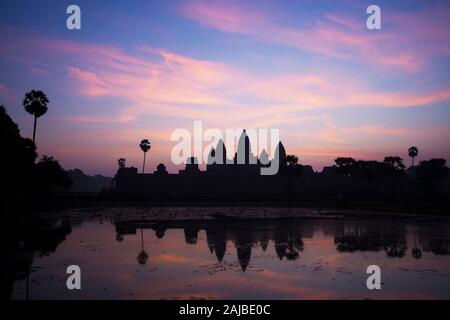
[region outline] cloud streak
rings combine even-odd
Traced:
[[[52,56],[66,55],[64,70],[67,78],[80,94],[88,98],[117,97],[127,101],[116,116],[105,116],[96,118],[91,115],[73,115],[71,120],[90,121],[130,122],[144,114],[195,119],[218,120],[224,124],[252,119],[269,124],[267,119],[273,119],[273,123],[286,123],[290,117],[293,121],[300,112],[352,107],[371,107],[394,108],[423,106],[450,100],[450,85],[443,85],[438,88],[425,90],[392,91],[386,92],[373,89],[362,81],[349,77],[316,71],[302,74],[287,72],[269,77],[240,70],[234,66],[214,61],[196,59],[165,50],[146,46],[137,47],[129,54],[118,48],[37,37],[32,39],[19,39],[8,42],[9,52],[14,53],[14,57],[28,61],[28,52],[24,43],[34,47],[38,53],[30,68]],[[236,12],[225,13],[224,25],[235,19]],[[347,26],[352,24],[343,18],[332,18],[336,21]],[[201,5],[200,13],[207,10]],[[216,13],[215,9],[209,12],[212,16]],[[9,54],[4,54],[1,58],[7,58]]]
[[[391,146],[391,141],[414,142],[429,128],[409,128],[399,123],[394,127],[385,125],[382,120],[375,121],[356,119],[357,124],[337,126],[328,114],[344,108],[395,108],[430,107],[450,101],[450,84],[444,80],[425,85],[415,83],[391,88],[387,85],[375,86],[364,76],[321,69],[319,64],[305,70],[279,70],[274,67],[270,73],[257,70],[252,72],[235,64],[214,59],[202,58],[148,45],[122,47],[81,42],[0,28],[0,32],[5,39],[0,51],[0,60],[29,70],[36,83],[44,78],[49,87],[63,93],[71,107],[61,104],[58,117],[50,114],[45,118],[62,120],[74,130],[63,139],[57,136],[48,137],[49,145],[42,148],[46,152],[67,157],[70,164],[79,164],[82,155],[94,161],[101,167],[102,158],[113,159],[122,155],[137,162],[141,156],[133,141],[148,137],[159,140],[161,146],[153,161],[167,160],[170,150],[169,146],[170,130],[192,124],[191,120],[204,120],[208,127],[226,128],[273,127],[282,129],[289,140],[287,147],[300,151],[304,149],[311,158],[343,153],[366,154],[372,146],[364,145],[361,137]],[[425,68],[432,57],[449,55],[448,41],[432,44],[448,38],[449,30],[436,31],[442,23],[445,12],[432,22],[426,22],[427,28],[417,29],[420,52],[409,45],[413,36],[407,35],[407,25],[414,23],[409,14],[386,21],[394,25],[405,24],[400,34],[387,33],[368,35],[352,17],[336,13],[326,13],[303,29],[283,25],[272,14],[247,7],[220,3],[189,2],[181,11],[186,17],[205,26],[227,33],[245,35],[266,43],[281,45],[313,53],[322,59],[369,62],[374,66],[411,73]],[[10,84],[1,79],[0,96],[4,99],[10,92]],[[422,40],[430,35],[429,46]],[[431,140],[438,134],[427,133]],[[417,16],[418,21],[428,21],[421,16]],[[111,161],[110,169],[115,166],[115,161]]]
[[[389,15],[387,19],[389,26],[386,30],[374,32],[366,30],[364,19],[358,19],[338,13],[326,13],[317,17],[312,25],[292,27],[282,23],[292,17],[280,17],[262,10],[258,7],[250,7],[239,2],[224,2],[190,1],[179,9],[182,15],[207,27],[212,28],[225,32],[250,36],[261,41],[287,46],[333,58],[347,59],[389,68],[393,67],[408,73],[422,70],[426,61],[437,55],[448,56],[450,51],[450,6],[445,6],[420,14],[409,14]]]

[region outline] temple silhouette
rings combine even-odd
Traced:
[[[394,200],[423,198],[430,199],[448,199],[450,195],[450,181],[444,159],[433,159],[421,162],[419,166],[413,165],[405,170],[401,157],[386,157],[383,162],[371,160],[355,160],[351,158],[336,158],[336,165],[326,167],[320,172],[315,172],[311,166],[297,163],[298,157],[287,155],[283,142],[279,142],[274,151],[274,157],[270,160],[266,150],[262,150],[259,156],[253,154],[250,138],[244,129],[237,143],[237,151],[230,156],[223,141],[219,141],[216,147],[210,150],[205,170],[201,170],[196,157],[188,157],[185,167],[176,174],[168,173],[164,164],[160,163],[154,173],[139,173],[137,168],[125,166],[125,159],[120,159],[118,172],[112,180],[110,192],[120,199],[135,201],[143,199],[161,203],[171,203],[175,200],[182,204],[197,203],[205,204],[222,202],[229,204],[255,203],[277,205],[292,204],[299,201],[335,201],[342,202],[346,200]],[[261,169],[271,167],[279,167],[275,175],[261,175]],[[400,166],[393,164],[394,159]]]
[[[112,181],[112,190],[122,193],[142,193],[163,196],[214,197],[233,198],[270,196],[281,197],[287,192],[286,175],[286,151],[281,141],[275,148],[274,157],[271,161],[265,149],[259,156],[253,154],[251,143],[246,131],[244,129],[238,141],[237,150],[230,159],[224,142],[220,140],[215,148],[210,150],[205,171],[200,170],[197,158],[189,157],[186,161],[185,168],[180,170],[178,174],[169,174],[164,164],[159,164],[156,171],[152,173],[139,173],[137,168],[131,167],[121,167]],[[274,175],[261,175],[261,168],[270,167],[274,161],[279,164],[278,173]]]

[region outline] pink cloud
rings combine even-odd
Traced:
[[[442,10],[441,14],[437,15],[438,19],[431,19],[430,16],[435,17],[435,11],[418,14],[402,14],[397,18],[387,18],[392,27],[378,32],[370,32],[365,28],[365,24],[345,15],[327,13],[322,17],[318,17],[314,27],[300,28],[286,27],[272,14],[262,11],[258,8],[245,6],[240,3],[192,1],[182,7],[181,11],[185,16],[206,26],[230,33],[236,33],[251,36],[262,41],[281,44],[307,51],[321,54],[333,58],[350,59],[386,67],[395,67],[407,72],[414,72],[422,69],[426,60],[437,54],[447,54],[450,50],[448,17],[450,10],[447,6]],[[435,40],[435,44],[431,46],[426,45],[430,36]],[[419,32],[413,31],[420,28]]]
[[[71,114],[71,110],[66,110],[65,119],[76,123],[78,130],[86,130],[86,137],[74,133],[70,135],[71,144],[61,137],[52,137],[42,150],[51,154],[65,156],[70,167],[88,160],[97,163],[102,163],[101,159],[112,159],[108,168],[116,168],[115,158],[124,156],[137,166],[140,161],[140,153],[133,142],[145,137],[160,139],[159,148],[151,163],[167,162],[170,152],[169,133],[156,130],[124,130],[123,126],[136,126],[137,120],[150,115],[152,125],[158,124],[160,117],[170,117],[173,121],[182,120],[189,124],[191,120],[205,120],[209,127],[227,128],[260,127],[283,127],[290,124],[314,124],[317,128],[297,133],[288,147],[296,150],[327,150],[341,154],[342,150],[356,152],[356,148],[360,148],[359,154],[369,153],[371,146],[361,149],[361,144],[355,144],[355,138],[381,136],[377,141],[417,141],[417,137],[409,130],[402,128],[390,128],[381,123],[360,125],[353,127],[338,127],[321,115],[305,116],[302,112],[351,107],[376,107],[393,108],[422,106],[450,100],[450,85],[428,90],[386,92],[373,89],[363,81],[334,74],[330,72],[276,73],[269,77],[240,70],[231,65],[203,59],[199,59],[152,47],[138,47],[128,51],[118,48],[35,36],[32,40],[17,37],[7,43],[8,50],[1,55],[2,59],[16,58],[23,63],[34,65],[55,57],[65,57],[64,64],[53,64],[52,70],[65,73],[73,95],[82,96],[99,108],[95,114]],[[113,115],[102,101],[103,97],[120,99],[124,104]],[[342,30],[342,40],[357,47],[360,38],[351,38]],[[346,29],[350,28],[349,22],[340,18],[330,18]],[[29,62],[30,51],[27,46],[34,46],[33,62]],[[327,37],[328,27],[324,26],[320,31]],[[312,143],[296,143],[297,139]],[[240,21],[235,28],[243,28]],[[6,91],[0,85],[0,94]],[[114,129],[108,128],[108,124],[115,125]],[[408,58],[399,56],[409,64]],[[325,52],[333,47],[323,47]],[[232,14],[226,21],[232,21]],[[436,135],[428,135],[432,140]],[[104,133],[102,140],[100,131]]]
[[[223,118],[229,121],[236,120],[246,120],[257,117],[271,118],[276,114],[281,116],[300,111],[356,106],[395,107],[404,107],[425,105],[450,99],[450,88],[446,87],[423,93],[396,92],[392,93],[375,92],[351,80],[337,80],[327,75],[311,74],[299,75],[295,74],[276,76],[270,79],[261,78],[256,75],[240,72],[229,66],[207,61],[200,61],[163,51],[156,51],[165,61],[140,74],[128,74],[116,71],[106,63],[98,73],[73,67],[68,68],[69,76],[75,78],[82,93],[88,96],[119,96],[130,100],[132,106],[123,110],[128,114],[145,113],[173,116],[180,116],[192,119],[211,119]],[[232,97],[242,95],[274,101],[281,101],[283,105],[277,104],[267,108],[261,108],[257,105],[247,104],[245,109]],[[240,113],[229,113],[238,108]],[[101,57],[96,59],[102,61]]]
[[[429,91],[412,93],[408,92],[378,92],[371,89],[362,83],[359,83],[351,79],[338,79],[325,74],[310,75],[306,74],[300,75],[293,74],[267,79],[253,79],[253,81],[248,81],[248,90],[254,94],[265,98],[284,102],[284,106],[277,106],[277,109],[286,112],[339,108],[346,107],[363,107],[367,106],[388,108],[411,107],[427,105],[443,101],[448,101],[450,98],[450,85]]]
[[[134,120],[136,118],[132,115],[122,115],[118,117],[110,117],[98,116],[83,115],[79,116],[65,116],[61,118],[68,121],[80,122],[91,123],[128,123]]]
[[[32,40],[19,38],[7,43],[12,52],[24,51],[15,57],[27,57],[26,43],[38,48],[35,63],[53,56],[58,57],[64,54],[67,58],[67,78],[80,93],[90,98],[111,97],[119,97],[128,101],[116,116],[101,117],[101,120],[120,123],[132,121],[141,115],[149,114],[190,119],[202,119],[226,124],[233,123],[248,126],[252,124],[285,124],[299,119],[296,113],[307,110],[315,110],[346,107],[405,107],[426,105],[450,99],[450,86],[422,92],[390,92],[374,91],[362,81],[329,73],[295,73],[275,74],[270,78],[242,71],[232,66],[213,61],[196,59],[160,49],[142,46],[129,53],[119,48],[38,37]],[[247,14],[236,9],[230,9],[228,21],[237,14],[240,22],[243,18],[238,14]],[[216,14],[216,11],[208,7],[200,6],[198,12],[205,10],[209,14]],[[347,18],[333,17],[346,27],[350,24]],[[85,122],[94,118],[76,116],[71,119]],[[345,36],[347,43],[357,43],[360,40]],[[264,107],[251,100],[260,101],[271,101]],[[249,20],[256,23],[260,17],[256,14],[257,18]],[[407,57],[397,57],[397,59],[409,61]],[[241,97],[246,97],[247,102],[242,102]]]
[[[269,17],[264,13],[260,11],[253,11],[250,13],[247,8],[234,5],[231,3],[223,2],[207,3],[196,1],[192,1],[184,5],[181,10],[186,16],[201,23],[206,26],[213,27],[222,31],[228,32],[253,34],[255,31],[250,30],[252,25],[257,29],[261,28],[265,22]]]
[[[348,17],[344,15],[339,14],[335,14],[328,13],[324,14],[325,18],[344,27],[351,29],[358,30],[361,28],[361,24],[356,22],[355,20]]]

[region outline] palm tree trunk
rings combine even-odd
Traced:
[[[144,152],[144,157],[143,164],[142,173],[145,173],[145,166],[146,156],[146,152]]]
[[[34,119],[34,123],[33,136],[33,143],[35,143],[36,126],[37,122],[37,118],[35,115]]]

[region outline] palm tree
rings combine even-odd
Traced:
[[[414,166],[414,158],[418,156],[418,148],[414,146],[411,146],[408,150],[408,154],[412,159],[412,166]]]
[[[122,158],[118,159],[118,165],[120,169],[122,169],[126,167],[126,159]]]
[[[145,171],[145,166],[146,154],[151,148],[151,144],[148,139],[145,139],[140,142],[140,147],[141,149],[144,153],[143,167],[142,172],[143,174]]]
[[[47,105],[49,101],[45,93],[39,90],[33,90],[27,93],[26,93],[23,101],[23,105],[26,111],[30,114],[34,116],[33,142],[34,144],[35,140],[36,128],[37,119],[46,113],[48,109]]]

